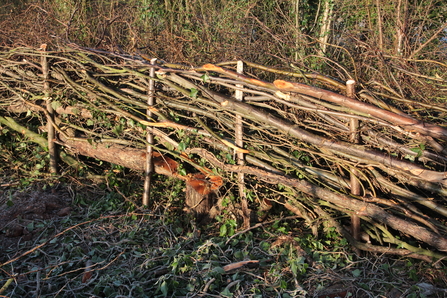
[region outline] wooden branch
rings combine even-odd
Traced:
[[[311,96],[333,102],[357,111],[368,114],[379,119],[381,119],[402,127],[409,132],[417,132],[426,135],[447,140],[447,129],[428,123],[424,123],[408,116],[405,116],[381,109],[369,104],[361,102],[339,94],[329,91],[305,85],[304,84],[287,82],[282,80],[275,80],[274,85],[280,90],[286,92],[295,92]]]
[[[256,76],[247,72],[243,74],[223,67],[236,63],[206,64],[198,69],[158,61],[153,66],[140,57],[78,47],[66,47],[61,50],[43,53],[51,63],[47,71],[50,75],[43,80],[44,67],[42,51],[25,48],[0,50],[0,111],[28,114],[35,123],[51,114],[46,109],[48,83],[56,92],[53,101],[55,119],[48,118],[56,133],[54,138],[70,152],[94,157],[143,172],[146,159],[154,158],[156,172],[185,181],[188,190],[196,194],[197,201],[188,206],[208,210],[224,180],[203,164],[215,165],[230,184],[238,182],[230,172],[237,172],[243,188],[256,192],[265,187],[277,192],[280,198],[262,198],[258,209],[264,208],[263,202],[276,202],[289,210],[304,217],[316,233],[317,226],[311,222],[320,205],[331,209],[335,216],[343,214],[362,219],[364,224],[381,225],[386,228],[377,239],[384,245],[407,245],[407,252],[416,250],[407,243],[400,243],[393,236],[399,232],[402,238],[420,241],[444,251],[447,228],[432,217],[435,213],[442,220],[446,217],[447,175],[444,168],[447,142],[443,118],[444,108],[423,105],[429,116],[420,115],[412,106],[417,104],[417,98],[401,102],[409,106],[411,117],[392,105],[395,98],[404,96],[382,81],[371,83],[372,90],[359,94],[367,103],[327,90],[281,80],[272,83],[258,78],[262,71],[290,77],[315,80],[337,91],[349,91],[335,79],[316,74],[292,73],[247,62],[249,66],[257,69]],[[22,131],[40,143],[42,138],[6,117],[0,117],[0,124]],[[189,163],[198,171],[185,176],[178,173],[179,162]],[[403,67],[397,71],[418,80],[432,78]],[[290,193],[306,193],[303,201],[294,201]],[[348,74],[349,70],[332,61],[337,71]],[[148,82],[152,79],[156,83],[153,92],[147,93]],[[257,208],[257,204],[245,204],[241,193],[244,210]],[[359,243],[360,239],[354,244],[364,251],[372,248]],[[246,100],[242,101],[229,95],[242,93]],[[204,158],[199,166],[194,160],[196,154]],[[151,96],[157,99],[154,107],[146,100]],[[153,133],[153,142],[144,136],[145,131]],[[234,158],[233,151],[239,152],[238,162]],[[440,77],[435,86],[440,86],[444,81]],[[276,188],[281,183],[287,190]],[[415,257],[428,252],[415,252]],[[353,195],[348,195],[351,186]]]
[[[293,77],[305,78],[307,79],[316,80],[326,84],[327,85],[335,87],[340,90],[345,90],[346,86],[344,84],[337,81],[327,76],[320,74],[316,73],[312,73],[294,72],[281,70],[261,65],[251,62],[243,60],[243,63],[248,66],[272,73]],[[225,66],[230,65],[237,64],[238,61],[228,61],[215,64],[218,66]]]
[[[441,184],[447,186],[447,173],[431,171],[409,162],[402,161],[384,154],[378,151],[370,150],[365,147],[358,145],[353,145],[346,142],[330,140],[301,129],[289,122],[274,116],[247,104],[208,90],[207,92],[228,111],[233,111],[255,120],[266,125],[272,126],[281,131],[287,132],[291,136],[292,136],[321,148],[325,148],[336,154],[342,153],[365,160],[369,160],[373,164],[379,167],[387,167],[398,170],[404,174],[431,182],[436,182]]]
[[[447,238],[430,231],[416,224],[394,216],[378,206],[340,194],[334,193],[329,190],[321,188],[303,180],[295,179],[291,177],[278,175],[259,169],[246,166],[232,165],[225,164],[221,162],[210,153],[203,149],[196,149],[191,151],[205,158],[214,165],[226,170],[238,173],[242,172],[246,174],[253,175],[265,182],[271,184],[276,184],[280,183],[287,186],[297,189],[309,195],[331,203],[345,209],[353,211],[357,216],[367,216],[392,228],[406,234],[411,235],[417,239],[430,245],[441,251],[447,252]]]

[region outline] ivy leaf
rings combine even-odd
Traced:
[[[226,224],[223,224],[220,228],[220,236],[222,237],[226,236],[227,232],[227,228]]]
[[[187,149],[187,144],[184,142],[180,142],[178,145],[178,150],[181,152],[185,151],[186,147]]]
[[[168,293],[168,286],[166,282],[167,281],[163,281],[160,287],[160,289],[163,295],[166,297]]]
[[[356,269],[352,271],[353,276],[355,277],[359,277],[361,274],[361,270],[357,269]]]
[[[114,132],[117,136],[118,134],[118,136],[122,134],[123,130],[123,126],[121,125],[117,125],[113,130],[112,128],[112,132]]]
[[[187,174],[186,169],[182,168],[181,167],[178,171],[178,173],[182,176],[186,176]]]
[[[224,291],[223,290],[220,294],[224,297],[233,297],[233,293],[231,293],[231,291],[227,288],[225,288]]]
[[[198,92],[199,91],[195,88],[191,88],[190,97],[193,98],[197,98]]]
[[[291,265],[290,268],[294,276],[296,276],[297,275],[298,267],[296,263],[297,262],[292,261],[290,265]]]
[[[418,145],[420,146],[415,148],[410,148],[410,150],[416,153],[417,153],[417,154],[416,158],[419,158],[422,154],[425,149],[425,144],[422,143]]]
[[[27,229],[30,233],[31,232],[34,230],[34,223],[32,222],[27,225]]]
[[[208,82],[210,78],[208,75],[208,73],[207,75],[206,73],[202,75],[201,78],[202,79],[204,83]]]

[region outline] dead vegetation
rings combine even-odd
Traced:
[[[445,46],[441,38],[445,25],[439,17],[445,10],[443,2],[433,1],[429,5],[399,1],[398,7],[367,5],[342,1],[335,6],[322,5],[314,18],[310,7],[292,7],[294,1],[277,1],[262,3],[224,3],[214,9],[204,9],[207,1],[193,1],[188,5],[174,1],[154,2],[150,8],[111,1],[102,3],[73,2],[44,1],[23,8],[6,5],[8,13],[0,12],[2,31],[0,57],[0,137],[7,142],[0,156],[1,162],[15,161],[1,181],[5,186],[15,182],[26,170],[32,177],[55,173],[85,173],[91,164],[113,163],[113,172],[134,171],[139,174],[152,162],[155,172],[186,183],[173,192],[179,205],[172,217],[183,217],[181,201],[186,194],[184,212],[191,212],[204,224],[218,222],[221,236],[232,236],[239,228],[238,241],[251,232],[282,220],[281,212],[291,213],[304,224],[293,223],[299,231],[286,230],[292,237],[275,235],[266,242],[292,249],[273,251],[256,244],[251,255],[260,260],[267,250],[271,257],[281,261],[281,253],[292,253],[294,262],[262,265],[257,278],[272,287],[263,288],[262,295],[286,293],[298,295],[300,277],[306,274],[305,290],[315,296],[330,294],[313,285],[334,283],[333,293],[354,293],[355,297],[382,295],[393,297],[435,294],[442,297],[445,279],[439,268],[423,269],[411,261],[389,259],[389,254],[420,259],[440,267],[447,251],[446,224],[446,110]],[[161,248],[151,256],[135,256],[113,250],[104,250],[111,256],[93,262],[97,274],[93,283],[79,284],[77,280],[91,264],[85,254],[97,255],[98,247],[81,231],[82,250],[74,272],[60,259],[47,259],[51,272],[61,271],[51,280],[62,287],[54,291],[49,284],[45,293],[75,295],[71,287],[99,295],[110,281],[99,280],[123,255],[141,265],[145,258],[160,260],[149,265],[151,288],[160,296],[177,291],[177,285],[196,285],[197,278],[207,282],[191,290],[199,295],[211,293],[225,296],[231,287],[238,286],[238,295],[243,296],[256,288],[256,280],[247,278],[248,286],[242,288],[236,279],[212,288],[223,275],[205,274],[201,265],[185,274],[177,265],[180,258],[186,268],[190,268],[189,256],[199,254],[209,246],[215,248],[220,259],[217,267],[244,261],[239,258],[226,258],[224,251],[247,248],[212,240],[206,245],[197,240],[201,231],[186,219],[180,225],[186,228],[179,234],[165,222],[147,221],[147,227],[154,226],[161,238],[149,238]],[[346,267],[347,275],[324,268],[322,276],[317,257],[312,261],[299,254],[301,246],[318,254],[328,249],[317,240],[325,237],[337,244],[341,236],[347,239],[356,253],[367,251],[381,255],[377,263],[367,259],[352,261],[345,250],[340,253],[347,257],[333,262]],[[99,236],[106,229],[113,236],[103,241],[126,250],[116,233],[135,240],[136,228],[118,215],[117,221],[95,226],[86,219],[91,234]],[[22,278],[15,289],[22,292],[39,290],[38,277],[21,290]],[[41,148],[31,151],[28,140],[45,149],[57,143],[59,150],[50,150],[50,160]],[[151,194],[145,202],[153,209],[161,208]],[[134,290],[117,285],[113,290],[132,295]],[[133,275],[125,278],[136,281],[141,272],[128,268]],[[178,258],[178,250],[170,251],[168,245],[185,247]],[[301,242],[295,239],[307,239],[310,230],[315,241]],[[20,259],[33,264],[33,254]],[[21,237],[29,237],[28,230],[21,227]],[[441,288],[427,288],[421,281],[436,285]],[[28,158],[37,164],[30,170],[27,164]],[[395,274],[399,281],[383,282]],[[147,219],[146,215],[139,214],[131,220]],[[279,284],[286,281],[289,286],[285,291]],[[236,66],[243,60],[243,74]],[[53,252],[53,243],[44,246]],[[12,135],[18,143],[9,144]],[[254,275],[248,270],[243,278]],[[210,253],[208,262],[216,261]],[[164,201],[169,211],[171,202]],[[151,96],[156,105],[148,103]],[[112,226],[122,224],[123,230]],[[73,278],[68,282],[65,272]]]

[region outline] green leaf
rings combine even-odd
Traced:
[[[384,264],[382,264],[381,267],[383,269],[386,271],[388,271],[390,267],[390,265],[386,263]]]
[[[190,95],[191,98],[196,98],[198,94],[198,90],[195,88],[191,88]]]
[[[34,224],[35,223],[31,222],[27,225],[27,230],[31,232],[34,230]]]
[[[212,276],[215,277],[225,274],[225,270],[221,267],[215,267],[212,271]]]
[[[290,268],[294,276],[298,275],[297,274],[298,268],[296,267],[298,267],[296,262],[294,261],[292,261],[290,265],[291,265]]]
[[[186,169],[184,168],[180,168],[178,171],[179,174],[183,176],[186,176],[187,174]]]
[[[171,143],[167,142],[164,142],[166,143],[162,143],[167,149],[172,151],[173,149],[174,151],[174,147]]]
[[[168,293],[168,286],[166,282],[167,281],[163,281],[160,287],[160,289],[163,295],[166,297]]]
[[[180,142],[178,145],[178,150],[182,152],[185,151],[186,147],[187,149],[187,144],[184,142]]]
[[[270,244],[268,242],[264,241],[263,240],[260,244],[261,249],[265,251],[268,251],[270,248]]]
[[[208,74],[205,73],[205,74],[201,76],[201,80],[202,79],[204,83],[208,82],[208,81],[210,77],[209,78]]]
[[[224,297],[233,297],[233,293],[231,293],[231,291],[227,288],[225,288],[224,291],[223,290],[220,294]]]
[[[416,153],[417,153],[416,159],[417,158],[419,158],[422,154],[425,149],[426,149],[425,144],[421,143],[417,146],[420,146],[415,148],[410,148],[410,150]]]
[[[410,150],[418,154],[418,158],[422,153],[421,150],[418,146],[417,148],[410,148]]]
[[[226,224],[223,224],[220,228],[220,235],[221,237],[226,236],[227,232],[227,228]]]
[[[123,126],[121,125],[117,125],[112,131],[117,135],[121,135],[123,131]]]
[[[355,277],[359,277],[361,275],[362,271],[358,269],[356,269],[352,271],[353,276]]]

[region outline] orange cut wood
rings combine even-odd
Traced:
[[[221,72],[225,71],[220,67],[216,66],[212,64],[205,64],[204,66],[203,64],[203,69],[211,71]]]
[[[189,175],[186,181],[186,183],[189,185],[197,192],[202,195],[207,195],[219,189],[223,183],[223,181],[221,177],[217,176],[212,176],[208,177],[205,175],[201,173],[197,173]]]
[[[289,82],[282,80],[276,80],[272,83],[279,89],[287,89],[292,88],[294,87],[292,83],[290,82]]]

